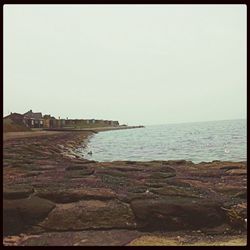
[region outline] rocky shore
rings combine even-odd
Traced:
[[[105,162],[101,163],[79,158],[74,152],[74,148],[80,145],[92,132],[85,131],[73,132],[53,132],[47,131],[37,136],[5,137],[3,153],[3,219],[4,245],[125,245],[246,245],[247,191],[247,162],[226,162],[214,161],[209,163],[205,162],[198,164],[182,160],[176,161],[161,161],[139,162],[127,161]]]

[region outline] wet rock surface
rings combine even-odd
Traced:
[[[48,135],[41,135],[37,137],[25,137],[5,140],[3,154],[3,205],[4,233],[7,243],[10,236],[20,240],[19,234],[29,235],[24,239],[5,244],[16,245],[124,245],[147,232],[153,233],[158,231],[169,232],[196,230],[202,230],[207,233],[216,228],[220,235],[232,233],[240,235],[245,234],[246,229],[247,207],[246,203],[247,191],[246,162],[224,162],[216,161],[208,163],[193,164],[189,161],[180,160],[176,161],[160,161],[140,162],[130,161],[98,162],[82,159],[73,151],[77,146],[84,145],[84,140],[92,133],[88,132],[65,132]],[[95,238],[93,229],[98,231]]]
[[[146,200],[138,200],[132,201],[131,205],[137,219],[139,223],[144,229],[159,230],[166,230],[197,229],[207,227],[214,227],[221,224],[225,221],[225,217],[224,213],[220,210],[220,204],[215,203],[196,199],[191,199],[188,197],[165,197],[164,199]]]
[[[44,219],[55,206],[53,202],[43,199],[34,196],[26,199],[10,200],[3,200],[3,228],[4,232],[8,232],[19,233],[33,225],[37,224],[39,222]]]

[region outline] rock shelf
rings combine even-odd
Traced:
[[[93,133],[88,131],[69,132],[64,132],[25,137],[12,137],[4,141],[3,160],[3,228],[5,245],[124,245],[153,244],[151,239],[156,239],[156,245],[160,242],[167,245],[167,239],[174,239],[175,245],[182,244],[175,237],[179,236],[191,244],[204,241],[212,243],[216,240],[206,239],[210,235],[217,235],[217,242],[230,242],[232,238],[241,239],[239,245],[245,244],[246,232],[247,204],[247,162],[225,162],[217,161],[195,164],[191,162],[182,160],[176,161],[161,161],[139,162],[130,161],[96,162],[80,158],[73,150]]]

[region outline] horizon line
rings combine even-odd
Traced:
[[[195,123],[210,122],[223,121],[238,120],[247,120],[247,118],[232,118],[228,119],[214,120],[195,121],[191,121],[177,122],[159,123],[161,124],[157,123],[159,124],[144,124],[144,126],[151,126],[160,125],[175,124],[180,124],[191,123]]]

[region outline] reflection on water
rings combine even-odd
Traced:
[[[142,161],[155,160],[172,160],[181,159],[190,160],[194,162],[220,160],[241,161],[246,160],[246,120],[228,120],[226,121],[218,121],[194,123],[173,124],[149,126],[145,128],[102,132],[92,136],[86,148],[78,148],[77,152],[85,158],[100,161],[129,160],[138,160]],[[87,153],[92,150],[92,155]]]

